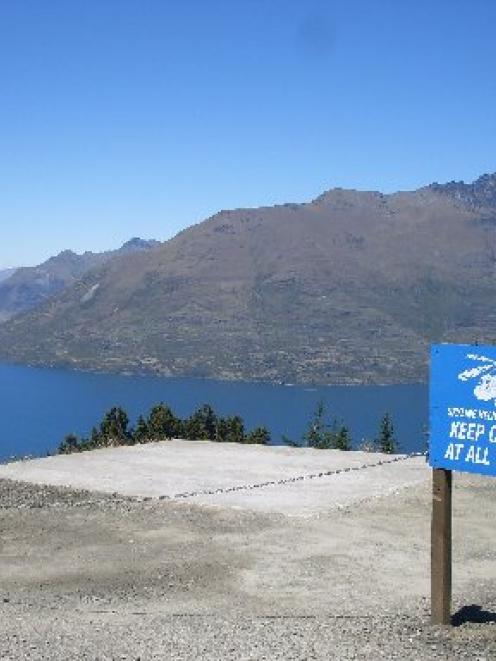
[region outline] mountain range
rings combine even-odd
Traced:
[[[21,312],[40,307],[42,303],[64,289],[84,275],[88,270],[101,265],[114,256],[152,248],[159,243],[155,241],[147,241],[134,237],[117,250],[98,253],[86,252],[79,255],[67,249],[38,266],[0,271],[0,321],[4,321]]]
[[[114,255],[71,275],[63,288],[33,308],[0,325],[0,359],[36,364],[66,366],[75,368],[238,379],[312,383],[395,383],[425,380],[430,342],[492,342],[496,336],[496,174],[483,176],[473,183],[456,182],[429,185],[418,190],[388,194],[334,188],[307,203],[222,211],[150,250]],[[17,282],[18,272],[2,285]]]
[[[9,269],[4,269],[0,270],[0,283],[12,276],[15,272],[16,268],[7,268]]]

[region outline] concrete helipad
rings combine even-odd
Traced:
[[[424,457],[395,456],[372,453],[262,446],[174,440],[136,446],[104,449],[83,453],[16,462],[0,466],[0,477],[40,484],[47,484],[140,497],[171,498],[206,505],[240,508],[297,515],[309,515],[393,492],[405,487],[425,482],[430,476]]]

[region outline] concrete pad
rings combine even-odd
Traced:
[[[0,477],[29,482],[115,493],[135,497],[174,498],[203,505],[240,508],[293,515],[310,515],[393,492],[404,487],[426,482],[430,475],[424,457],[391,456],[377,453],[347,452],[306,448],[275,447],[174,440],[127,447],[102,449],[78,454],[62,455],[0,465]]]

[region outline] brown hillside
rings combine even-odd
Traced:
[[[162,374],[327,383],[392,382],[419,380],[425,376],[428,342],[441,340],[490,341],[496,337],[495,286],[496,227],[495,176],[484,177],[473,184],[434,185],[417,191],[391,194],[338,190],[329,191],[310,203],[221,212],[152,251],[117,257],[94,270],[35,312],[19,316],[0,327],[0,358],[27,362],[109,370],[151,371]]]

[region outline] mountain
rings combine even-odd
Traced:
[[[14,268],[8,268],[10,269],[6,269],[0,270],[0,283],[4,281],[10,277],[14,274],[16,269]]]
[[[496,175],[487,175],[472,183],[434,184],[415,191],[387,194],[338,189],[327,191],[309,203],[223,211],[150,251],[118,256],[91,270],[35,311],[16,317],[0,327],[0,358],[45,365],[63,365],[78,368],[292,382],[347,383],[390,383],[418,381],[426,377],[428,346],[431,341],[493,341],[496,337],[496,205],[494,195]]]
[[[76,281],[89,270],[104,263],[116,255],[130,253],[150,249],[159,243],[155,241],[147,241],[137,238],[133,238],[117,250],[98,253],[87,252],[79,255],[67,249],[38,266],[21,268],[7,272],[0,272],[0,321],[4,321],[18,313],[37,308],[45,301]]]
[[[127,254],[135,252],[144,251],[154,248],[160,245],[160,242],[155,240],[145,240],[138,237],[133,237],[133,238],[124,243],[121,248],[114,252],[114,254]]]

